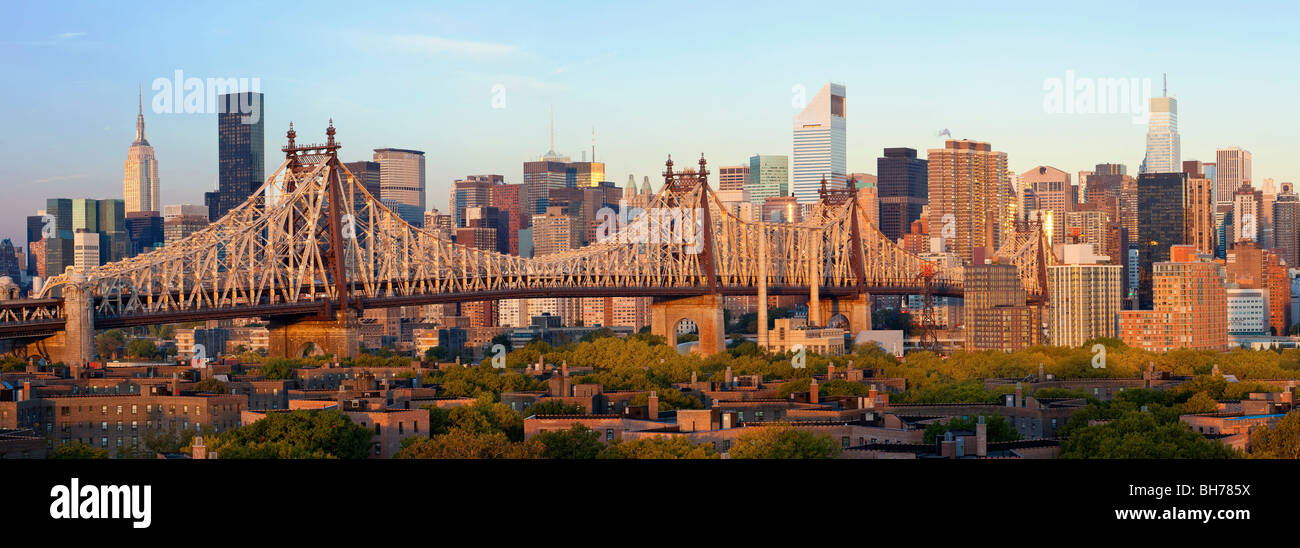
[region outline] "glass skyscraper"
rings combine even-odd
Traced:
[[[1170,97],[1150,98],[1148,130],[1146,144],[1146,152],[1142,173],[1171,173],[1181,171],[1180,144],[1177,121],[1177,100]]]
[[[218,95],[218,189],[215,195],[205,199],[209,206],[209,218],[214,221],[224,216],[227,212],[245,202],[262,184],[265,176],[264,143],[265,116],[263,95],[255,91]]]
[[[909,148],[902,147],[884,149],[884,156],[877,159],[877,183],[879,206],[880,231],[892,241],[899,240],[910,228],[911,223],[919,219],[927,202],[929,193],[928,180],[928,165],[926,160],[917,158],[917,150]]]
[[[787,196],[789,189],[789,158],[784,155],[756,155],[750,156],[748,179],[745,184],[745,189],[749,191],[750,202],[760,207],[768,197]]]
[[[1137,221],[1138,230],[1137,247],[1139,256],[1138,303],[1141,309],[1152,309],[1152,264],[1170,260],[1170,246],[1185,244],[1187,201],[1187,174],[1182,172],[1172,173],[1145,173],[1140,175],[1137,181],[1138,196]]]
[[[811,203],[819,200],[820,181],[824,178],[830,188],[845,188],[847,172],[846,157],[845,86],[828,82],[820,91],[793,120],[793,166],[792,170],[793,186],[792,193],[800,203]]]

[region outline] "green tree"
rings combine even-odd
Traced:
[[[512,343],[508,334],[502,333],[493,337],[490,342],[489,347],[494,346],[492,345],[500,344],[508,351],[512,349]]]
[[[841,448],[829,435],[816,433],[787,426],[768,426],[758,428],[740,435],[735,441],[729,452],[730,458],[741,459],[830,459],[839,455]]]
[[[597,458],[604,459],[715,459],[720,458],[720,454],[715,451],[711,443],[693,444],[685,438],[676,437],[674,438],[649,438],[626,441],[622,440],[614,440],[598,454]]]
[[[99,449],[95,448],[90,445],[80,441],[73,441],[73,442],[61,445],[51,454],[49,458],[54,459],[105,459],[109,458],[109,454],[107,450]]]
[[[261,365],[261,373],[263,377],[269,380],[281,380],[288,379],[292,376],[293,368],[297,365],[287,359],[281,358],[269,358]]]
[[[114,329],[106,331],[95,336],[94,340],[94,344],[96,352],[101,359],[108,360],[116,358],[121,352],[126,343],[126,339],[124,333],[120,330]]]
[[[595,459],[605,447],[600,438],[600,434],[581,424],[575,424],[569,429],[539,433],[533,438],[543,446],[541,457],[549,459]]]
[[[138,359],[146,360],[155,358],[158,354],[158,349],[154,342],[147,339],[136,339],[129,342],[126,347],[127,355],[133,358]]]
[[[209,392],[221,394],[227,393],[228,391],[226,384],[212,377],[208,377],[196,383],[194,387],[197,392]]]
[[[493,401],[489,395],[478,399],[473,405],[444,408],[433,406],[424,406],[430,413],[430,433],[434,435],[445,434],[453,430],[458,429],[474,433],[502,433],[510,441],[519,441],[523,439],[523,417],[507,405]]]
[[[425,361],[436,362],[446,359],[447,352],[445,348],[439,345],[426,349],[424,356]]]
[[[0,359],[0,371],[8,372],[11,371],[25,371],[27,364],[26,360],[11,355],[7,355]]]
[[[1288,413],[1273,426],[1260,428],[1252,432],[1250,457],[1255,458],[1282,459],[1300,459],[1300,410],[1293,410]]]
[[[1237,456],[1234,450],[1216,441],[1208,440],[1180,421],[1160,422],[1153,413],[1137,411],[1128,413],[1107,423],[1084,427],[1074,432],[1062,443],[1061,458],[1090,459],[1225,459]]]
[[[1219,409],[1217,401],[1210,397],[1207,392],[1202,391],[1196,393],[1183,404],[1183,412],[1189,414],[1210,413],[1217,412]]]
[[[581,415],[587,412],[580,404],[568,404],[561,400],[548,398],[532,405],[526,411],[531,415]]]
[[[541,444],[535,441],[523,442],[512,441],[502,432],[474,432],[454,427],[450,432],[429,438],[411,437],[402,440],[402,447],[393,457],[399,459],[528,459],[539,458],[542,450]]]
[[[220,434],[213,447],[222,459],[284,459],[319,459],[323,458],[362,459],[369,456],[373,431],[352,423],[348,416],[338,411],[295,410],[290,412],[270,412],[260,420]]]

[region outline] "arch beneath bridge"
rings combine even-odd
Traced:
[[[849,325],[845,331],[854,336],[859,332],[872,329],[871,318],[871,311],[872,303],[870,295],[863,294],[856,297],[845,297],[830,299],[822,299],[819,307],[820,317],[816,319],[816,326],[829,326],[832,318],[842,315]]]
[[[343,320],[323,320],[313,317],[295,319],[279,318],[268,321],[269,340],[268,357],[299,358],[318,352],[333,355],[336,359],[355,358],[360,354],[359,323],[355,310],[344,310],[336,313],[345,316]]]
[[[676,327],[683,320],[690,320],[696,324],[699,341],[699,352],[706,356],[725,351],[725,328],[723,306],[723,297],[719,295],[702,295],[691,297],[667,300],[659,300],[651,304],[651,330],[653,334],[664,337],[667,344],[675,348],[677,343]]]

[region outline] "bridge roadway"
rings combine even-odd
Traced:
[[[719,287],[713,294],[706,285],[687,288],[673,287],[643,287],[537,288],[492,290],[456,293],[368,297],[357,294],[358,285],[349,301],[356,310],[509,299],[536,298],[629,297],[681,298],[715,294],[725,296],[757,296],[758,288],[751,286]],[[336,310],[336,303],[330,298],[320,294],[314,299],[294,303],[266,302],[225,307],[153,312],[122,315],[95,315],[94,325],[97,330],[160,324],[247,317],[273,318],[319,315],[326,318]],[[12,321],[7,318],[0,319],[0,339],[28,338],[48,336],[63,330],[65,322],[60,312],[59,317],[24,321]],[[42,307],[61,310],[62,298],[0,300],[0,312]],[[871,295],[921,295],[925,288],[917,284],[892,285],[864,287],[864,293]],[[767,291],[770,296],[809,296],[809,286],[769,286]],[[858,293],[855,287],[821,286],[818,294],[823,298],[838,298],[854,296]],[[934,296],[962,297],[962,288],[952,285],[936,284],[932,289]]]

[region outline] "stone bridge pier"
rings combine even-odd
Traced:
[[[857,297],[849,297],[826,299],[820,299],[819,316],[815,322],[817,326],[828,326],[832,318],[841,314],[849,322],[846,331],[854,337],[858,332],[872,329],[871,318],[872,301],[869,295],[863,294]]]
[[[651,326],[652,333],[664,337],[667,344],[675,347],[677,343],[676,329],[679,322],[687,318],[696,324],[698,330],[700,354],[707,356],[725,351],[725,330],[723,300],[722,295],[703,295],[694,297],[657,301],[651,304],[652,321]]]
[[[313,317],[292,319],[282,318],[275,318],[268,321],[269,341],[268,357],[299,358],[321,353],[334,355],[336,359],[355,358],[360,354],[360,330],[356,310],[347,309],[336,312],[336,319],[321,319]]]
[[[26,354],[30,356],[40,356],[52,363],[61,362],[69,366],[83,367],[95,359],[94,340],[95,335],[93,301],[88,290],[72,283],[62,289],[65,324],[64,330],[43,339],[26,344]]]

